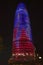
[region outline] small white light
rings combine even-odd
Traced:
[[[23,53],[20,54],[23,56],[25,56],[25,54]]]
[[[15,56],[15,54],[12,54],[12,56]]]
[[[28,53],[25,54],[28,55]]]
[[[19,52],[18,55],[21,55]]]
[[[42,57],[39,57],[39,59],[42,59]]]
[[[22,55],[25,56],[24,52]]]

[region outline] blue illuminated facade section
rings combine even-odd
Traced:
[[[24,29],[26,33],[26,34],[30,41],[32,41],[32,36],[30,24],[30,19],[28,13],[24,4],[22,3],[21,2],[18,6],[16,11],[15,14],[14,26],[14,30],[16,27],[17,31],[15,40],[19,40],[21,34],[21,30]]]

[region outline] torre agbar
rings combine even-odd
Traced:
[[[21,60],[22,59],[26,60],[30,58],[28,57],[34,57],[35,49],[34,51],[34,46],[32,40],[31,25],[30,27],[31,23],[30,25],[30,20],[29,15],[24,4],[22,3],[20,3],[20,5],[19,3],[15,12],[14,21],[13,34],[12,47],[12,57],[16,57],[13,59],[17,60]],[[19,57],[19,58],[18,59],[18,57]]]

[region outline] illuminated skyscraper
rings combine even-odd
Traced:
[[[34,46],[32,42],[32,35],[31,31],[30,20],[29,15],[24,4],[22,3],[20,3],[17,8],[15,14],[14,22],[13,35],[12,48],[12,56],[16,56],[14,57],[19,56],[34,56]]]

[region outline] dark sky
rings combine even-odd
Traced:
[[[29,0],[25,1],[21,1],[21,2],[24,2],[27,8],[28,12],[30,16],[30,19],[32,27],[33,41],[34,44],[37,50],[37,52],[41,54],[42,56],[43,54],[43,5],[41,4],[43,4],[40,0],[39,3],[37,0],[33,1],[32,0],[28,1]],[[3,2],[5,3],[1,2],[1,7],[0,12],[1,10],[0,15],[0,20],[1,18],[0,24],[1,22],[0,27],[1,25],[0,29],[0,33],[3,37],[4,41],[4,45],[8,48],[7,49],[11,51],[10,48],[11,50],[12,37],[13,31],[13,27],[14,15],[17,5],[20,1],[19,1],[17,1],[19,0],[15,1]],[[9,52],[9,51],[8,50],[8,52]]]

